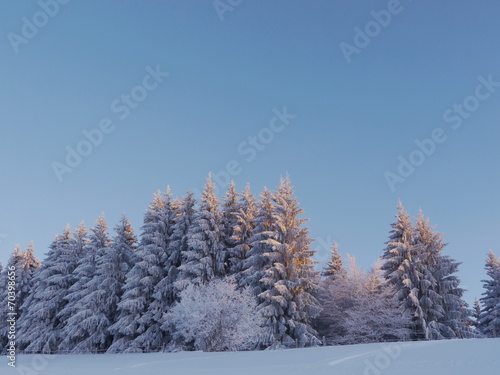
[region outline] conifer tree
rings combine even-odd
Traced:
[[[318,302],[312,295],[318,288],[318,273],[313,270],[315,261],[311,258],[315,252],[310,249],[311,240],[307,228],[302,227],[306,220],[298,217],[303,212],[293,194],[293,190],[289,177],[281,180],[278,190],[273,195],[274,207],[273,218],[274,224],[272,229],[276,235],[275,239],[270,239],[265,242],[273,246],[273,252],[263,254],[272,264],[261,280],[264,286],[264,290],[259,296],[263,301],[259,306],[269,332],[269,340],[272,347],[284,346],[289,347],[295,345],[301,347],[308,345],[320,344],[316,332],[312,327],[312,319],[318,315],[321,310]]]
[[[84,256],[86,249],[87,244],[88,246],[89,240],[88,235],[88,231],[83,221],[81,221],[78,225],[73,235],[73,245],[75,254],[78,258],[82,258]]]
[[[483,296],[480,300],[482,302],[483,308],[479,319],[480,329],[487,337],[500,337],[500,258],[495,257],[494,251],[490,251],[487,258],[485,268],[489,279],[483,281],[483,286],[485,290]]]
[[[231,181],[227,191],[222,200],[221,215],[221,239],[226,255],[226,259],[224,260],[225,268],[225,275],[233,274],[233,271],[239,267],[237,264],[232,265],[232,261],[237,262],[238,259],[233,259],[233,254],[238,243],[234,237],[234,232],[238,222],[238,216],[241,206],[239,200],[239,195],[236,190],[234,181]]]
[[[440,267],[441,259],[440,253],[444,246],[441,235],[433,232],[428,220],[424,219],[422,210],[416,220],[416,226],[414,230],[413,245],[413,254],[412,265],[414,278],[418,278],[418,283],[414,282],[416,292],[414,294],[418,302],[418,308],[414,317],[414,321],[417,320],[417,326],[421,327],[423,336],[428,339],[431,332],[435,331],[440,331],[448,330],[440,322],[444,317],[444,297],[439,292],[439,281],[438,268]],[[434,335],[440,335],[440,332],[435,332]],[[432,322],[431,327],[427,326]]]
[[[347,331],[346,322],[348,317],[347,310],[353,305],[352,300],[354,294],[360,289],[359,270],[355,265],[355,258],[347,255],[349,269],[350,273],[345,269],[343,261],[339,269],[338,267],[332,277],[327,277],[319,281],[319,288],[315,295],[323,308],[320,314],[314,321],[314,327],[324,342],[329,344],[338,343],[340,339],[347,336]]]
[[[415,268],[419,274],[420,282],[418,286],[418,296],[421,309],[422,325],[426,327],[425,335],[427,339],[462,338],[473,336],[473,332],[467,327],[467,323],[470,319],[471,312],[462,298],[464,291],[459,285],[460,281],[455,275],[460,264],[450,257],[441,253],[445,245],[441,233],[433,232],[428,219],[425,219],[421,211],[416,220],[414,243],[416,257],[414,261],[416,264]]]
[[[95,276],[98,259],[110,242],[107,233],[108,227],[103,212],[96,222],[96,226],[92,228],[89,234],[86,230],[83,223],[81,223],[77,233],[74,237],[74,242],[83,245],[82,254],[79,258],[77,266],[73,272],[75,280],[69,289],[64,299],[67,303],[64,307],[57,315],[62,325],[62,340],[58,347],[63,352],[69,352],[73,350],[78,343],[86,338],[88,334],[85,329],[81,328],[83,321],[92,314],[92,309],[84,301],[90,292],[89,287],[89,283]],[[85,352],[91,352],[90,348]]]
[[[17,282],[19,277],[22,260],[21,249],[19,245],[16,245],[5,268],[0,274],[0,301],[2,301],[2,305],[0,307],[0,354],[4,354],[8,341],[8,335],[9,325],[6,319],[14,317],[17,321],[19,317],[19,304],[17,304],[17,296],[19,292],[17,289]]]
[[[384,253],[382,257],[383,263],[381,268],[384,272],[385,279],[394,287],[395,297],[401,304],[402,313],[411,317],[412,323],[413,339],[424,339],[426,330],[427,329],[423,311],[420,305],[419,296],[420,274],[416,267],[418,263],[414,245],[414,230],[410,216],[405,210],[400,200],[398,203],[398,214],[395,222],[391,224],[392,230]]]
[[[232,237],[234,245],[230,251],[230,257],[229,262],[231,266],[230,273],[234,275],[236,282],[240,285],[245,277],[244,273],[245,267],[245,263],[249,255],[251,247],[251,239],[253,232],[255,223],[254,222],[257,211],[254,197],[250,190],[250,186],[247,185],[242,195],[240,200],[238,212],[236,212],[236,221]]]
[[[335,240],[332,245],[331,256],[330,260],[326,264],[322,273],[323,277],[334,279],[335,278],[344,272],[342,258],[338,248],[338,244]]]
[[[126,276],[134,264],[135,258],[134,252],[137,247],[137,239],[131,224],[124,214],[115,229],[115,236],[109,248],[105,250],[103,256],[98,259],[96,272],[96,276],[91,282],[90,289],[95,290],[89,297],[90,303],[97,307],[95,315],[99,315],[99,319],[102,323],[100,329],[105,333],[99,349],[106,349],[111,345],[113,338],[109,328],[117,320],[118,314],[118,305],[124,292],[126,280]]]
[[[112,294],[113,290],[111,285],[104,289],[106,278],[113,276],[102,269],[104,260],[112,250],[111,241],[107,232],[108,226],[102,214],[95,225],[91,230],[88,242],[85,247],[85,254],[75,272],[80,277],[70,289],[70,294],[66,297],[68,304],[65,309],[61,312],[61,316],[67,316],[65,326],[63,330],[64,338],[59,347],[61,351],[70,351],[76,353],[82,353],[103,352],[110,343],[108,310],[113,309],[113,303],[117,303]]]
[[[171,296],[176,300],[178,300],[178,295],[180,291],[185,289],[189,285],[190,281],[188,277],[184,277],[181,267],[187,258],[187,253],[189,250],[189,235],[196,213],[196,202],[191,191],[188,191],[187,195],[180,202],[173,228],[173,231],[169,245],[172,256],[172,262],[179,265],[169,271],[169,281],[164,282],[170,285],[170,280],[176,279],[175,280],[170,288]]]
[[[252,228],[248,241],[250,245],[243,263],[243,270],[239,279],[239,283],[241,287],[248,286],[257,298],[264,291],[264,285],[261,281],[265,275],[266,270],[271,267],[270,257],[265,255],[273,252],[273,245],[268,241],[277,237],[274,228],[274,208],[271,191],[265,188],[260,196],[260,201],[256,206],[255,218],[249,224]]]
[[[110,331],[114,336],[114,340],[108,351],[109,353],[132,352],[141,352],[145,349],[143,341],[134,341],[149,328],[152,323],[148,310],[152,302],[155,287],[165,276],[165,263],[167,255],[167,248],[171,231],[172,206],[170,189],[168,188],[165,194],[156,193],[151,204],[146,212],[139,245],[136,252],[135,262],[131,270],[127,273],[123,296],[118,305],[118,320],[110,327]]]
[[[187,280],[183,283],[205,284],[215,277],[221,278],[225,276],[227,272],[227,252],[223,242],[223,236],[222,215],[219,209],[219,201],[215,194],[215,186],[209,174],[201,199],[199,209],[196,213],[192,224],[189,231],[188,250],[183,255],[183,263],[180,268],[182,272],[182,279]]]
[[[169,254],[169,261],[167,265],[165,277],[157,284],[153,297],[158,305],[157,309],[161,314],[158,320],[162,334],[160,346],[165,346],[169,344],[172,339],[174,328],[166,318],[166,315],[172,306],[179,301],[180,290],[184,290],[189,284],[183,284],[187,281],[180,278],[181,273],[180,266],[182,265],[183,255],[188,249],[188,233],[193,221],[196,210],[195,208],[196,202],[191,191],[188,191],[186,196],[179,201],[176,205],[175,218],[167,251]]]
[[[151,294],[150,301],[143,316],[140,319],[140,323],[145,327],[145,331],[136,338],[132,344],[132,347],[140,348],[143,351],[157,351],[161,349],[166,345],[168,337],[167,333],[161,328],[164,322],[164,314],[175,300],[173,285],[175,281],[177,273],[177,269],[180,265],[180,255],[177,249],[171,246],[171,242],[176,222],[176,217],[179,212],[179,201],[171,202],[171,198],[170,189],[165,196],[165,205],[160,215],[157,227],[153,235],[155,248],[150,250],[158,255],[159,264],[161,268],[157,273],[151,275],[151,285],[146,292]]]
[[[385,252],[382,258],[385,262],[382,268],[385,272],[384,276],[394,287],[396,299],[400,301],[402,310],[412,318],[413,339],[435,339],[473,337],[474,333],[466,326],[471,312],[462,298],[464,291],[459,285],[460,281],[455,275],[460,264],[448,256],[442,255],[441,252],[445,245],[442,238],[442,234],[434,232],[428,221],[421,212],[417,218],[414,229],[409,216],[399,201],[397,221],[392,225],[393,230]]]
[[[62,323],[57,314],[64,308],[67,303],[65,299],[69,289],[75,280],[73,273],[77,265],[79,255],[75,250],[75,242],[72,238],[70,229],[68,225],[61,235],[57,235],[50,247],[49,251],[40,268],[34,275],[31,291],[21,307],[23,313],[18,325],[18,347],[28,353],[51,353],[56,351],[62,339]]]
[[[36,272],[40,267],[40,262],[35,256],[34,244],[31,241],[28,248],[24,250],[21,254],[21,262],[19,270],[18,269],[17,283],[16,287],[17,291],[16,302],[18,310],[18,319],[22,315],[23,311],[21,307],[28,296],[31,290],[33,283],[33,278]]]
[[[442,324],[447,328],[439,330],[439,335],[435,336],[428,334],[428,338],[448,339],[451,338],[471,338],[476,337],[475,333],[466,325],[470,320],[472,313],[467,304],[462,298],[465,291],[460,285],[460,281],[458,277],[454,275],[458,270],[458,268],[461,263],[448,256],[442,255],[440,258],[440,263],[438,267],[438,292],[443,298],[443,304],[444,316],[437,321]]]
[[[481,313],[481,306],[479,301],[476,297],[474,300],[473,309],[473,316],[472,325],[477,329],[480,331],[480,324],[479,324]]]

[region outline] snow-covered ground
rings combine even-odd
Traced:
[[[68,355],[50,356],[18,355],[16,369],[7,366],[6,359],[2,360],[0,374],[45,375],[86,375],[135,374],[153,375],[157,374],[188,375],[267,375],[321,374],[336,375],[402,375],[422,374],[429,375],[496,375],[500,374],[500,339],[475,339],[403,343],[375,344],[252,352],[216,353],[191,352],[171,353],[99,355]]]

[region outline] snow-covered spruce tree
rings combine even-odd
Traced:
[[[133,252],[136,246],[136,238],[131,225],[127,218],[123,215],[119,223],[115,228],[116,235],[111,242],[105,233],[101,231],[100,235],[96,233],[90,235],[90,247],[96,238],[101,237],[101,245],[107,245],[98,249],[94,275],[83,287],[89,293],[83,297],[80,305],[81,310],[71,317],[68,326],[68,337],[73,338],[76,343],[70,350],[75,353],[103,352],[109,347],[113,339],[108,327],[116,320],[118,302],[123,292],[126,274],[131,267],[133,260]]]
[[[338,244],[335,240],[332,245],[332,250],[330,250],[331,256],[330,260],[326,264],[321,275],[324,277],[334,279],[344,273],[342,258],[338,248]]]
[[[139,245],[135,254],[135,263],[127,275],[123,294],[118,306],[118,317],[116,322],[109,328],[114,337],[113,343],[108,350],[109,353],[134,352],[142,352],[145,348],[143,347],[144,341],[134,341],[141,335],[154,323],[152,315],[147,312],[152,302],[155,287],[165,276],[165,264],[167,257],[167,248],[172,230],[172,206],[170,189],[168,187],[166,193],[156,192],[151,204],[145,214]]]
[[[17,280],[22,261],[21,249],[19,245],[16,245],[5,268],[0,274],[0,300],[2,304],[0,307],[0,354],[4,354],[8,338],[9,325],[7,319],[11,317],[19,318],[19,315],[15,315],[9,316],[8,313],[15,314],[19,314],[19,306],[16,302],[16,296]],[[14,293],[13,295],[8,292]],[[11,287],[9,287],[9,281]]]
[[[238,223],[238,215],[241,207],[239,199],[239,195],[236,190],[234,181],[231,181],[227,191],[223,199],[221,214],[221,225],[222,229],[221,234],[221,241],[226,252],[226,258],[224,262],[226,265],[226,274],[235,274],[240,267],[239,260],[240,260],[237,256],[233,256],[239,251],[234,248],[239,244],[234,236],[235,230]]]
[[[440,331],[450,336],[449,328],[440,322],[445,316],[444,307],[444,297],[439,292],[439,279],[438,270],[441,258],[440,253],[444,246],[441,235],[433,232],[429,224],[428,220],[424,219],[422,211],[420,211],[414,230],[413,241],[413,254],[412,263],[414,279],[418,279],[418,283],[412,284],[416,287],[414,295],[418,301],[418,307],[416,317],[414,314],[414,321],[417,317],[418,326],[422,328],[424,338],[428,339],[432,336],[440,336]]]
[[[252,238],[255,223],[254,222],[257,212],[254,195],[251,193],[249,184],[247,185],[244,192],[242,193],[239,205],[239,209],[236,215],[236,219],[237,219],[232,236],[234,245],[230,251],[230,255],[229,262],[231,266],[230,273],[234,275],[237,282],[240,286],[244,282],[245,274],[244,275],[246,261],[249,256],[249,252],[251,248],[251,236]]]
[[[460,263],[449,257],[441,254],[445,245],[441,233],[433,232],[428,219],[425,219],[421,211],[416,220],[414,239],[414,245],[416,256],[415,261],[415,268],[419,275],[418,296],[423,324],[426,328],[424,338],[431,339],[460,338],[473,337],[473,331],[467,325],[473,312],[467,308],[467,304],[462,299],[464,290],[459,287],[460,280],[454,274],[457,270]]]
[[[8,274],[13,269],[19,270],[22,262],[22,254],[20,245],[16,245],[13,250],[5,267],[0,272],[0,296],[2,301],[7,301],[7,295],[8,283],[9,279]],[[7,307],[7,303],[0,305],[0,311],[4,312]],[[18,278],[18,274],[16,274],[16,279]],[[0,324],[4,323],[2,321]]]
[[[251,233],[248,241],[250,245],[243,263],[243,270],[239,279],[240,286],[249,286],[255,296],[259,296],[264,290],[264,285],[261,281],[265,274],[266,270],[271,267],[270,257],[264,255],[273,252],[273,245],[267,241],[271,239],[275,239],[277,235],[274,229],[274,206],[272,200],[272,194],[266,187],[260,195],[260,200],[257,204],[255,216],[251,223],[245,224],[252,227]]]
[[[465,290],[459,286],[460,282],[459,278],[454,275],[458,270],[460,263],[456,261],[451,257],[442,255],[440,258],[440,263],[437,268],[438,272],[438,287],[437,292],[443,296],[443,304],[444,316],[437,322],[446,327],[444,330],[433,322],[429,322],[429,330],[434,329],[427,336],[431,339],[468,338],[476,337],[474,331],[468,327],[468,323],[472,314],[472,310],[468,308],[467,304],[462,298]]]
[[[442,238],[442,234],[434,232],[421,212],[417,218],[415,228],[412,228],[411,220],[400,202],[398,208],[397,222],[392,225],[393,229],[384,254],[382,258],[385,262],[382,268],[385,272],[384,276],[393,285],[396,292],[395,297],[400,301],[403,311],[412,317],[412,339],[433,339],[473,337],[473,331],[466,326],[471,312],[462,298],[464,290],[459,287],[459,279],[453,275],[457,271],[459,263],[448,256],[443,256],[441,252],[445,245]]]
[[[227,351],[252,349],[260,339],[262,318],[258,312],[255,298],[248,288],[239,289],[234,277],[230,277],[223,280],[214,277],[209,283],[198,285],[192,284],[180,293],[180,302],[173,307],[168,314],[167,318],[175,328],[175,341],[179,343],[178,347],[184,349],[182,342],[192,342],[195,350],[212,351]]]
[[[40,262],[35,256],[34,244],[31,241],[28,248],[24,250],[21,254],[21,264],[18,270],[17,281],[16,279],[17,284],[16,287],[17,291],[16,302],[18,310],[18,319],[23,313],[21,307],[28,296],[31,290],[33,283],[33,278],[36,272],[40,267]]]
[[[145,331],[138,336],[131,345],[131,349],[139,348],[143,351],[158,351],[164,348],[169,339],[168,332],[161,328],[164,323],[164,314],[174,302],[176,298],[174,286],[181,260],[179,249],[175,248],[171,243],[179,210],[179,201],[172,202],[169,188],[165,196],[165,206],[160,215],[156,231],[153,234],[154,243],[149,246],[149,248],[156,247],[145,252],[157,254],[161,271],[150,274],[150,281],[153,289],[148,288],[147,293],[151,293],[151,300],[146,309],[145,313],[140,319],[140,324],[146,327]]]
[[[86,303],[86,299],[93,290],[90,289],[90,283],[96,275],[97,263],[110,243],[107,231],[108,226],[105,220],[104,212],[102,213],[88,234],[88,242],[86,236],[86,231],[82,222],[79,229],[81,234],[76,236],[77,240],[84,244],[83,252],[73,273],[76,280],[69,289],[64,299],[68,302],[64,307],[57,315],[62,324],[62,340],[59,346],[59,350],[64,353],[69,352],[74,352],[81,353],[76,350],[77,345],[87,339],[90,334],[87,319],[92,316],[94,307]],[[82,352],[90,353],[98,348],[89,347],[84,350],[79,348]]]
[[[311,295],[318,289],[318,272],[313,271],[315,262],[312,258],[315,252],[310,249],[311,240],[307,228],[302,227],[306,220],[298,217],[303,212],[293,194],[293,190],[290,179],[281,179],[279,188],[273,195],[274,206],[273,219],[274,224],[272,229],[276,235],[275,239],[267,239],[267,243],[273,246],[273,252],[263,254],[272,264],[261,280],[264,290],[259,296],[262,300],[259,309],[265,320],[269,344],[273,347],[305,346],[319,344],[316,331],[311,327],[312,319],[318,315],[321,310],[318,301]]]
[[[417,268],[418,264],[418,260],[413,241],[414,230],[412,224],[410,216],[405,210],[401,202],[398,202],[398,213],[395,223],[391,224],[392,230],[384,253],[382,257],[383,263],[381,268],[384,272],[384,277],[394,288],[395,294],[394,298],[399,301],[401,305],[402,313],[411,317],[412,321],[412,339],[425,339],[425,334],[427,325],[422,307],[420,305],[419,294],[420,278],[421,274]]]
[[[50,353],[56,351],[62,339],[62,322],[57,315],[65,306],[67,302],[65,298],[71,285],[76,281],[73,272],[77,265],[80,254],[76,251],[75,242],[72,238],[70,229],[68,225],[61,235],[56,236],[45,259],[33,278],[31,291],[21,307],[23,313],[18,323],[18,348],[27,353]]]
[[[112,342],[112,336],[108,329],[116,318],[117,305],[121,296],[126,272],[130,269],[136,240],[130,222],[123,215],[119,224],[115,227],[116,235],[111,243],[106,231],[108,226],[100,219],[97,226],[91,230],[90,241],[87,247],[87,253],[96,252],[94,275],[83,286],[81,300],[73,305],[78,309],[74,315],[70,317],[64,331],[66,335],[60,347],[64,350],[69,350],[75,353],[81,353],[104,352]]]
[[[88,235],[88,231],[83,221],[81,221],[78,225],[74,234],[73,235],[73,244],[75,253],[80,257],[80,258],[84,256],[87,244],[88,244],[89,240]]]
[[[159,320],[161,331],[163,336],[163,340],[159,346],[168,346],[172,341],[173,333],[175,329],[166,318],[166,314],[175,303],[179,301],[179,296],[180,290],[184,290],[188,285],[182,283],[187,281],[180,279],[180,267],[182,263],[183,255],[188,249],[188,233],[194,219],[196,202],[191,191],[188,191],[186,196],[181,199],[178,203],[175,212],[175,220],[172,229],[172,234],[168,245],[167,252],[169,256],[165,277],[156,285],[153,296],[158,306],[157,308],[162,314]]]
[[[488,337],[500,337],[500,258],[495,257],[494,251],[490,251],[487,258],[485,268],[489,279],[483,281],[483,286],[485,290],[483,296],[480,300],[483,306],[479,321],[479,326],[482,333]]]
[[[480,327],[480,323],[481,309],[482,311],[481,305],[478,299],[476,298],[474,299],[472,321],[472,326],[476,328],[479,332],[481,332]]]
[[[115,229],[115,236],[111,244],[98,259],[96,271],[96,275],[91,282],[90,289],[94,290],[88,298],[90,304],[93,304],[96,308],[95,315],[100,323],[99,327],[95,330],[100,330],[105,334],[100,342],[99,350],[107,349],[111,345],[113,338],[109,328],[117,319],[118,313],[118,305],[123,294],[126,280],[126,276],[134,264],[135,258],[134,252],[137,247],[137,240],[132,226],[124,214]]]
[[[14,313],[17,320],[20,319],[23,313],[22,306],[25,300],[29,295],[32,285],[33,276],[40,266],[39,260],[35,258],[33,241],[28,248],[21,252],[19,245],[15,248],[4,273],[0,269],[0,300],[5,302],[0,308],[0,316],[5,317],[0,323],[0,353],[3,353],[3,348],[7,341],[8,336],[7,313]],[[15,273],[15,302],[13,306],[8,304],[7,301],[10,301],[8,291],[9,271],[12,276],[12,268]]]
[[[176,213],[176,217],[170,242],[168,251],[171,253],[172,263],[178,264],[177,268],[173,266],[172,267],[164,281],[162,279],[162,288],[164,283],[168,284],[165,288],[169,288],[171,294],[177,301],[180,290],[184,290],[188,286],[190,282],[189,278],[184,278],[180,268],[185,260],[185,255],[189,249],[189,232],[194,220],[196,212],[196,202],[191,191],[188,191],[186,196],[180,201],[179,206]],[[170,280],[174,280],[172,285],[170,285]]]
[[[200,202],[199,209],[196,213],[188,235],[188,249],[183,255],[183,263],[180,267],[183,282],[178,284],[187,285],[187,283],[201,284],[205,284],[215,277],[223,278],[227,272],[227,253],[222,240],[223,238],[222,215],[219,209],[219,201],[215,194],[215,186],[209,174]]]
[[[352,298],[355,292],[360,289],[359,269],[354,266],[355,262],[355,258],[348,256],[349,264],[348,262],[350,272],[348,273],[343,264],[338,270],[336,277],[328,277],[320,280],[318,290],[315,295],[323,309],[319,315],[313,321],[314,327],[327,344],[338,344],[339,338],[346,337],[347,333],[345,322],[347,318],[347,309],[352,307]]]
[[[420,308],[419,313],[420,325],[424,328],[425,338],[428,339],[431,330],[428,326],[432,321],[431,327],[441,325],[438,321],[444,317],[443,296],[438,292],[439,284],[439,279],[438,270],[441,258],[440,253],[444,246],[441,234],[433,233],[428,220],[425,219],[421,210],[416,220],[416,226],[414,229],[414,257],[413,259],[414,273],[418,275],[419,281],[416,294]],[[441,327],[441,330],[446,330],[446,327]]]

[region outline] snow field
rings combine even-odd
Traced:
[[[2,375],[18,374],[23,375],[165,375],[293,375],[297,374],[364,375],[496,375],[500,373],[500,339],[472,339],[468,340],[450,340],[356,345],[250,352],[220,352],[216,353],[190,352],[142,354],[68,355],[47,356],[39,355],[18,355],[16,368],[8,367],[5,360],[0,366]]]

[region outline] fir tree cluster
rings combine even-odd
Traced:
[[[181,199],[174,199],[169,189],[164,193],[157,192],[145,214],[139,239],[135,236],[131,224],[124,215],[115,229],[115,236],[111,238],[103,214],[97,221],[95,226],[88,231],[82,222],[73,233],[69,226],[55,238],[42,264],[34,263],[31,268],[29,295],[17,301],[21,312],[18,327],[18,348],[25,353],[126,353],[181,349],[215,348],[222,351],[237,347],[248,339],[240,336],[228,344],[196,340],[181,327],[171,313],[180,302],[181,296],[187,301],[195,295],[202,295],[201,288],[220,294],[220,298],[235,300],[226,313],[237,312],[237,306],[255,306],[255,311],[250,311],[253,316],[259,316],[257,330],[252,329],[252,347],[281,347],[314,345],[320,343],[311,322],[321,309],[315,297],[319,273],[315,271],[308,229],[303,226],[305,220],[298,217],[303,212],[294,196],[290,178],[284,178],[276,191],[263,190],[260,201],[256,199],[248,187],[240,194],[232,183],[221,201],[215,194],[215,185],[209,175],[198,204],[190,191]],[[250,332],[249,325],[240,332]],[[256,319],[246,319],[253,324]]]
[[[68,225],[54,240],[42,265],[34,256],[33,245],[23,251],[16,247],[6,268],[0,274],[0,293],[5,301],[8,266],[15,266],[17,278],[18,349],[26,353],[130,353],[178,350],[231,350],[296,347],[402,340],[417,340],[500,336],[500,261],[491,251],[485,264],[489,279],[484,281],[485,294],[470,310],[464,300],[456,273],[459,263],[441,252],[445,246],[441,233],[435,232],[421,212],[413,223],[401,203],[382,257],[369,272],[362,271],[351,256],[346,267],[337,244],[333,244],[330,259],[321,273],[316,271],[311,238],[289,178],[282,178],[276,191],[264,189],[257,200],[248,187],[239,194],[232,182],[222,200],[216,196],[214,184],[210,175],[198,203],[191,192],[181,199],[174,199],[169,189],[156,193],[145,214],[139,239],[127,218],[123,216],[111,235],[103,213],[89,231],[82,222],[73,232]],[[0,323],[0,351],[5,351],[7,327],[3,319]]]
[[[385,262],[382,268],[386,279],[395,287],[398,299],[411,320],[412,337],[416,339],[421,338],[429,339],[458,338],[471,337],[473,333],[466,324],[472,312],[467,308],[467,304],[462,299],[464,290],[459,287],[460,280],[453,274],[457,272],[460,263],[441,253],[445,246],[441,233],[434,232],[428,221],[420,211],[414,227],[408,214],[399,202],[397,221],[393,224],[390,238],[382,258]]]

